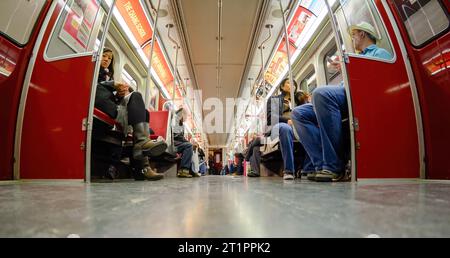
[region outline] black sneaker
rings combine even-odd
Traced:
[[[113,180],[118,178],[119,176],[119,172],[117,168],[114,166],[112,165],[111,164],[105,174],[106,178]]]
[[[337,174],[327,170],[323,170],[319,172],[317,172],[315,177],[315,181],[320,182],[331,182],[339,177],[339,174]]]
[[[249,172],[247,176],[250,177],[260,177],[260,175],[254,172]]]
[[[318,173],[314,172],[310,172],[312,173],[307,173],[306,177],[307,177],[308,180],[312,181],[316,181],[316,174]]]

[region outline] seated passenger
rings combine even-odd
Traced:
[[[245,157],[245,160],[250,162],[251,170],[248,174],[249,177],[259,177],[260,175],[261,152],[260,149],[261,144],[261,140],[255,132],[253,135],[252,133],[252,139],[249,143],[248,149],[247,149]]]
[[[205,154],[202,148],[198,147],[199,149],[198,148],[199,164],[200,162],[199,170],[201,171],[199,171],[202,176],[205,176],[207,171],[207,166],[205,158]]]
[[[240,153],[235,153],[233,162],[231,163],[230,168],[230,174],[233,176],[242,176],[244,171],[243,166],[244,156]]]
[[[295,108],[292,115],[295,127],[298,129],[301,142],[305,148],[314,165],[316,173],[308,175],[308,179],[317,181],[330,182],[337,179],[345,173],[345,161],[341,160],[343,154],[341,149],[343,144],[342,123],[342,119],[348,116],[348,109],[345,89],[342,82],[341,85],[333,86],[320,87],[315,90],[313,94],[313,104],[308,104]],[[384,49],[377,47],[376,43],[378,38],[373,26],[365,22],[350,28],[350,32],[356,49],[362,55],[380,58],[389,60],[393,57],[389,52]],[[338,69],[340,69],[340,63],[336,62],[332,64]]]
[[[173,127],[174,139],[174,143],[176,150],[176,152],[182,155],[181,163],[179,171],[177,172],[177,176],[181,178],[185,178],[200,177],[196,172],[191,176],[190,171],[192,166],[193,150],[193,145],[189,141],[185,139],[184,134],[184,127],[183,108],[181,108],[175,112],[174,123]]]
[[[296,106],[300,106],[310,102],[310,95],[301,90],[299,90],[299,91],[295,93],[295,98]]]
[[[267,124],[270,130],[270,135],[272,139],[279,137],[280,148],[284,164],[284,173],[283,180],[293,180],[295,176],[294,153],[294,131],[292,127],[293,124],[291,118],[291,100],[290,95],[291,87],[289,79],[285,78],[280,84],[281,95],[272,97],[268,100],[267,109]],[[294,92],[297,92],[297,84],[294,80],[295,87]],[[304,170],[311,170],[309,168],[304,167]],[[311,163],[304,163],[303,166],[304,166]]]
[[[143,154],[144,151],[149,151],[151,155],[157,156],[163,153],[167,147],[167,143],[160,141],[156,142],[149,140],[149,114],[146,109],[142,96],[139,92],[133,92],[129,85],[114,81],[114,56],[111,49],[105,48],[103,52],[101,67],[99,74],[95,102],[95,107],[104,112],[121,124],[124,129],[124,133],[127,133],[128,124],[133,127],[133,138],[134,142],[133,149],[133,158],[139,162],[139,166],[145,178],[149,180],[158,180],[163,178],[163,175],[157,173],[150,167],[148,157]]]
[[[294,155],[296,162],[300,162],[301,166],[299,171],[297,171],[297,178],[301,178],[302,174],[306,176],[312,173],[316,174],[315,173],[315,169],[310,158],[307,153],[302,144],[296,153],[295,149],[293,153],[298,155]],[[301,90],[299,90],[295,95],[296,106],[301,106],[303,105],[311,102],[311,96],[307,93]],[[294,134],[296,138],[297,139],[301,138],[299,137],[298,128],[293,127],[297,130],[294,130]]]
[[[197,174],[195,175],[201,176],[200,171],[200,162],[199,151],[199,147],[197,143],[196,142],[193,146],[192,166],[192,171],[194,175]]]

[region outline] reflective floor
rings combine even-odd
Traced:
[[[235,178],[227,176],[209,176],[201,178],[187,179],[169,178],[155,182],[118,181],[113,183],[51,182],[0,182],[0,237],[197,237],[201,238],[218,237],[356,237],[450,237],[450,183],[445,181],[395,180],[362,180],[357,183],[338,183],[328,184],[303,181],[284,182],[279,178]]]

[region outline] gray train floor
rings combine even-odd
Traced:
[[[318,183],[301,180],[286,183],[280,178],[252,178],[221,176],[207,176],[201,178],[185,179],[169,178],[153,182],[138,182],[127,180],[115,181],[111,183],[94,183],[88,184],[78,181],[34,181],[0,182],[0,237],[186,237],[199,238],[222,237],[288,238],[307,237],[450,237],[450,181],[402,180],[361,180],[356,183]]]

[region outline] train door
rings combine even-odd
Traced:
[[[420,131],[417,123],[413,91],[406,69],[405,64],[400,47],[380,1],[352,0],[341,0],[341,7],[336,11],[336,15],[345,49],[347,61],[346,70],[349,86],[348,91],[353,120],[356,171],[358,178],[420,178],[421,165],[420,158]],[[350,27],[356,25],[362,30],[369,31],[376,39],[376,46],[388,53],[383,55],[377,54],[362,54],[356,46],[356,41],[352,39]],[[372,45],[371,51],[375,50]]]
[[[106,1],[101,0],[59,0],[54,3],[56,6],[47,27],[43,33],[42,42],[38,42],[35,59],[28,71],[30,78],[29,82],[25,82],[21,102],[22,108],[19,114],[17,129],[18,140],[15,147],[15,152],[19,162],[14,171],[19,172],[22,179],[85,179],[85,172],[86,120],[88,113],[92,85],[95,67],[94,55],[101,45],[100,37],[105,26],[110,8]]]
[[[41,26],[44,20],[51,1],[47,0],[22,1],[12,0],[5,0],[1,2],[0,17],[0,90],[3,94],[0,94],[0,120],[2,123],[0,135],[0,144],[2,151],[2,155],[0,155],[0,180],[13,179],[14,147],[14,134],[16,125],[17,111],[19,105],[20,95],[26,70],[31,53]]]
[[[426,164],[427,178],[434,179],[450,179],[450,169],[447,164],[448,156],[448,146],[450,142],[450,117],[448,113],[450,109],[450,38],[450,21],[449,11],[450,5],[449,1],[431,0],[406,1],[401,0],[390,0],[388,2],[396,21],[399,26],[400,33],[399,37],[402,37],[412,64],[420,98],[423,118],[426,147]]]

